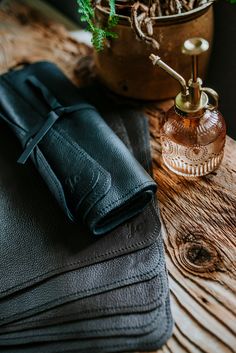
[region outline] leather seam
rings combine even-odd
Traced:
[[[145,240],[143,240],[129,246],[123,247],[122,248],[106,252],[106,253],[95,256],[85,260],[73,262],[74,263],[67,264],[61,267],[57,267],[57,268],[36,276],[21,283],[15,286],[8,288],[7,290],[1,291],[0,295],[1,294],[7,293],[16,288],[20,287],[25,284],[34,282],[35,279],[42,279],[49,274],[57,274],[56,270],[57,271],[65,269],[69,269],[70,266],[78,265],[89,263],[89,260],[95,260],[95,261],[110,255],[114,255],[127,250],[131,250],[134,248],[138,250],[136,246],[146,245],[146,243],[154,238],[155,238],[156,230],[158,229],[159,225],[160,224],[156,224],[152,233],[149,238],[145,238]],[[155,209],[152,205],[151,211],[153,215],[154,219],[158,217],[157,212],[156,214]],[[159,232],[157,237],[159,237],[161,232],[161,228],[160,227]]]
[[[109,328],[98,329],[84,330],[79,330],[79,333],[85,333],[87,332],[92,333],[109,332],[114,332],[120,330],[125,330],[144,329],[148,327],[153,325],[160,313],[159,310],[154,317],[149,323],[142,325],[128,326]],[[24,336],[9,338],[5,338],[3,339],[4,341],[21,339],[34,337],[36,336],[31,335],[29,336]],[[53,333],[49,334],[49,335],[45,333],[46,334],[37,334],[37,337],[43,337],[48,336],[53,337],[58,336],[58,333]],[[167,296],[160,306],[156,307],[157,308],[152,311],[154,311],[166,305],[166,303],[168,295],[168,293]],[[61,335],[66,336],[72,334],[76,335],[78,333],[76,332],[72,332],[68,333],[64,333]],[[2,339],[0,334],[0,343]],[[5,335],[7,334],[2,334]]]
[[[122,348],[126,349],[128,347],[133,347],[133,344],[122,344],[118,345],[113,345],[99,346],[99,349],[108,348]],[[159,342],[165,336],[168,331],[170,323],[172,322],[170,315],[169,316],[167,312],[166,323],[166,328],[163,334],[159,337]],[[74,349],[70,351],[65,352],[67,353],[87,353],[88,351],[88,349],[92,352],[90,353],[94,353],[94,347],[90,347],[85,349],[79,350],[78,349],[76,350]],[[146,342],[145,345],[145,347],[153,347],[153,341],[152,343]],[[153,332],[155,329],[149,333],[149,334]],[[160,349],[161,347],[157,348]]]
[[[166,323],[164,332],[161,335],[158,339],[159,342],[164,338],[167,333],[171,329],[170,324],[173,323],[172,317],[171,317],[169,309],[170,309],[170,306],[168,301],[165,302],[166,306],[165,310],[166,316]],[[98,349],[109,348],[122,348],[127,349],[127,347],[133,347],[133,344],[128,344],[123,343],[125,344],[113,345],[106,345],[97,347]],[[83,353],[88,352],[88,350],[93,353],[94,353],[94,347],[88,347],[81,350],[75,349],[69,350],[71,351],[65,351],[68,353]],[[153,347],[154,342],[146,342],[145,345],[145,347]],[[148,335],[155,331],[155,329],[154,329],[149,332],[145,335]],[[65,352],[64,348],[63,351],[64,352]]]
[[[79,312],[79,314],[101,313],[105,313],[113,310],[120,309],[140,308],[142,307],[143,309],[144,305],[142,304],[137,305],[133,305],[113,306],[105,308],[90,310]],[[165,275],[162,277],[162,281],[163,280],[165,276],[166,280],[166,285],[163,285],[163,282],[161,284],[161,291],[159,291],[159,296],[145,304],[145,306],[149,306],[157,302],[163,295],[167,290],[164,290],[168,287],[167,280],[167,274],[165,271]],[[26,321],[28,322],[25,323],[32,323],[43,322],[49,320],[46,318],[43,319]],[[63,316],[64,317],[71,318],[78,314],[77,313],[73,313],[75,314],[63,315]],[[14,324],[10,326],[16,327],[20,326],[20,324]],[[54,320],[56,318],[61,318],[62,316],[58,316],[54,316]],[[152,280],[151,278],[150,281]]]
[[[147,184],[151,184],[154,182],[150,181],[146,181],[148,182],[141,183],[139,184],[134,188],[130,190],[124,195],[121,197],[115,200],[102,209],[100,210],[102,211],[96,211],[95,213],[99,215],[103,215],[104,213],[103,211],[107,210],[107,208],[108,208],[112,205],[113,205],[119,201],[123,200],[125,198],[134,191],[142,186]]]
[[[38,308],[42,309],[46,307],[50,304],[53,303],[55,304],[63,299],[72,297],[79,293],[83,293],[88,294],[95,290],[100,289],[109,290],[111,285],[116,285],[120,283],[124,283],[128,280],[137,279],[142,279],[142,277],[150,276],[155,275],[158,267],[159,261],[155,268],[147,272],[144,272],[137,275],[130,276],[108,284],[90,288],[67,295],[61,296],[61,297],[56,299],[56,300],[49,301],[45,304],[40,305],[36,308]],[[17,314],[19,313],[8,316],[0,316],[0,320],[9,319],[13,318],[13,317],[19,315]],[[29,311],[34,311],[35,307],[24,311],[19,314],[23,314],[31,312]]]

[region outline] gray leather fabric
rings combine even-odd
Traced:
[[[93,294],[92,301],[90,297],[85,297],[56,307],[38,314],[22,319],[8,325],[1,326],[1,333],[20,331],[34,328],[38,328],[70,322],[73,322],[88,319],[102,318],[113,315],[137,313],[152,311],[163,304],[163,300],[168,294],[168,283],[166,273],[161,269],[157,276],[152,279],[112,290],[94,295]]]
[[[14,137],[2,124],[0,134],[0,194],[2,202],[0,209],[0,253],[1,288],[0,311],[0,352],[44,352],[48,353],[73,352],[102,352],[147,351],[160,348],[171,335],[173,323],[169,303],[168,279],[165,266],[163,242],[160,230],[160,223],[158,207],[155,200],[149,203],[141,213],[109,233],[95,240],[83,225],[70,223],[61,211],[31,163],[21,167],[15,163],[20,147]],[[147,120],[142,112],[129,106],[116,104],[112,101],[105,106],[103,101],[110,102],[104,92],[95,96],[93,87],[78,91],[90,105],[94,105],[107,123],[147,171],[151,175],[151,161]]]
[[[19,344],[23,344],[35,342],[48,342],[62,340],[80,339],[101,337],[134,336],[146,334],[155,329],[161,332],[163,325],[163,321],[166,318],[165,305],[161,305],[161,306],[150,312],[125,315],[110,316],[110,317],[76,321],[75,322],[51,326],[38,329],[32,329],[5,334],[1,334],[0,341],[0,345],[11,345],[15,341]]]
[[[80,298],[89,296],[116,288],[135,283],[155,277],[163,264],[163,257],[160,256],[160,251],[163,251],[161,247],[161,237],[155,243],[149,247],[125,256],[119,256],[110,261],[102,262],[88,267],[88,266],[56,276],[26,291],[13,295],[0,303],[0,321],[1,325],[47,310],[58,305],[66,303]]]
[[[160,349],[170,336],[173,328],[173,322],[170,314],[169,297],[165,304],[165,320],[162,321],[162,325],[160,325],[160,321],[158,317],[156,319],[153,326],[156,327],[160,326],[160,329],[155,329],[146,334],[135,336],[126,336],[114,337],[111,335],[108,337],[93,338],[80,340],[77,339],[65,341],[50,342],[39,344],[41,343],[19,346],[13,346],[9,347],[5,346],[1,347],[1,352],[6,353],[10,352],[13,353],[37,353],[35,352],[44,353],[77,353],[75,352],[84,353],[99,353],[124,352],[135,351],[133,352],[152,351]]]

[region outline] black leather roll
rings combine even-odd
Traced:
[[[54,64],[43,62],[28,66],[18,71],[13,71],[0,77],[0,116],[8,123],[23,145],[24,151],[18,160],[21,163],[25,163],[30,156],[35,165],[63,210],[72,221],[83,221],[89,228],[92,233],[97,235],[106,233],[141,212],[151,199],[156,190],[156,184],[148,174],[104,121],[94,106],[90,104],[79,95],[79,91],[63,74]]]

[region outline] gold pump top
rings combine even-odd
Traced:
[[[164,62],[162,61],[160,57],[153,54],[149,55],[154,65],[158,65],[179,82],[182,88],[180,93],[176,96],[175,103],[176,107],[180,110],[187,113],[195,113],[205,109],[203,108],[212,110],[217,108],[218,104],[218,95],[213,89],[207,88],[202,87],[202,80],[198,76],[198,56],[205,52],[209,49],[209,42],[202,38],[192,38],[187,40],[183,43],[182,50],[182,54],[188,55],[192,57],[192,74],[190,79],[187,85],[184,78],[173,69]],[[209,100],[208,95],[212,97],[214,101],[213,105],[208,104]]]

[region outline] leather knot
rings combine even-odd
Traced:
[[[45,85],[34,76],[28,76],[27,83],[33,86],[39,92],[51,109],[48,114],[45,121],[36,133],[31,133],[26,144],[25,150],[21,155],[17,162],[21,164],[25,163],[35,148],[45,135],[55,123],[59,118],[66,114],[69,114],[82,109],[94,109],[94,107],[89,104],[83,102],[81,103],[66,107],[63,107],[58,101],[52,94]]]

